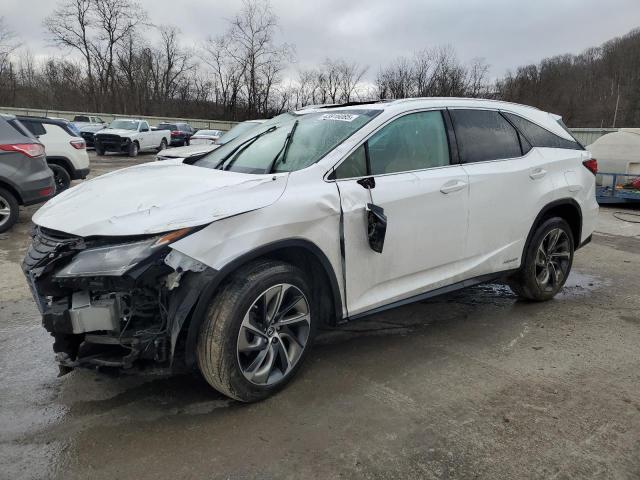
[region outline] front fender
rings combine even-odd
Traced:
[[[188,367],[195,366],[197,341],[201,325],[204,320],[211,300],[224,280],[241,266],[255,259],[267,256],[272,253],[286,249],[298,248],[303,249],[316,258],[322,267],[329,281],[329,286],[334,300],[333,315],[339,320],[343,315],[343,307],[338,278],[329,260],[317,246],[307,240],[299,239],[285,239],[259,247],[235,259],[220,270],[207,267],[202,273],[189,273],[172,299],[169,308],[169,330],[171,334],[172,350],[173,355],[178,336],[189,320],[186,335],[186,343],[185,360]]]

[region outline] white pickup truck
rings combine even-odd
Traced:
[[[110,123],[108,127],[95,133],[94,138],[95,148],[97,155],[103,155],[108,151],[125,153],[134,158],[141,151],[159,151],[165,149],[169,143],[170,137],[170,132],[166,130],[154,130],[150,129],[148,122],[144,120],[134,119],[116,119]]]

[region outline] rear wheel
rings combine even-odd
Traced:
[[[167,141],[163,138],[160,145],[158,149],[158,152],[163,150],[167,148]]]
[[[49,167],[52,171],[54,175],[55,193],[58,194],[65,190],[69,188],[71,184],[71,178],[69,174],[64,167],[54,164],[49,164]]]
[[[543,301],[551,299],[562,289],[571,270],[574,252],[574,240],[570,227],[564,219],[557,217],[545,220],[536,230],[525,253],[521,269],[509,281],[509,285],[514,293],[526,299],[536,301]]]
[[[0,233],[6,232],[17,222],[19,214],[19,206],[16,198],[12,193],[0,187]]]
[[[261,400],[281,389],[295,374],[301,366],[313,341],[315,330],[315,312],[308,283],[302,271],[288,263],[266,260],[252,263],[238,270],[212,301],[199,335],[197,356],[200,370],[209,384],[222,393],[235,399],[246,402]]]

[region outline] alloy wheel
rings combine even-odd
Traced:
[[[567,276],[570,266],[571,260],[570,241],[566,232],[559,228],[554,228],[546,234],[539,246],[536,253],[535,268],[536,281],[539,287],[543,291],[557,291],[563,284]]]
[[[257,385],[271,386],[283,380],[293,369],[300,359],[306,347],[309,336],[311,323],[309,304],[305,296],[299,288],[290,284],[278,284],[263,292],[253,303],[244,316],[237,340],[237,357],[240,368],[245,378],[250,382]]]
[[[5,223],[9,221],[11,214],[11,208],[9,202],[2,196],[0,196],[0,227],[4,225]]]

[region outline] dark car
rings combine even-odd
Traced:
[[[105,128],[102,124],[87,124],[87,125],[79,127],[80,132],[80,136],[85,140],[87,148],[95,148],[95,140],[94,135],[99,131]]]
[[[171,134],[171,138],[170,142],[171,146],[180,146],[189,145],[190,137],[197,131],[188,124],[186,123],[159,123],[156,128],[158,130],[170,130]]]
[[[0,114],[0,233],[7,231],[16,223],[19,213],[19,205],[29,205],[42,202],[53,196],[55,192],[54,179],[53,173],[48,166],[45,155],[45,147],[13,116]]]

